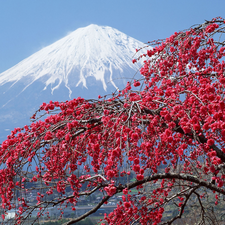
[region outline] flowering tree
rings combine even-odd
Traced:
[[[15,224],[23,224],[35,210],[39,209],[37,218],[42,216],[52,206],[59,207],[59,212],[63,213],[63,206],[71,207],[75,211],[77,202],[81,196],[90,196],[100,192],[102,197],[96,205],[88,212],[65,223],[72,224],[97,211],[102,205],[107,203],[115,194],[122,193],[122,198],[113,211],[104,217],[103,224],[171,224],[188,215],[201,224],[219,224],[222,214],[219,205],[224,205],[225,190],[224,186],[225,178],[225,63],[222,59],[225,55],[225,21],[221,18],[216,18],[182,32],[175,33],[169,38],[149,43],[154,47],[141,57],[147,58],[140,72],[143,76],[143,80],[137,80],[127,84],[126,88],[109,98],[99,96],[99,100],[86,100],[79,98],[64,102],[57,102],[43,103],[39,110],[33,115],[34,122],[29,126],[22,128],[16,128],[0,146],[0,191],[2,212],[2,219],[11,208],[16,210]],[[26,194],[30,191],[36,194],[36,201],[32,204],[27,201]],[[39,116],[48,115],[42,121]]]

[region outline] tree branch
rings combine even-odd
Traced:
[[[62,225],[70,225],[82,220],[83,219],[97,211],[107,200],[108,202],[108,198],[109,200],[111,196],[107,196],[103,199],[101,199],[103,200],[92,209],[86,213],[85,213],[81,216],[77,218],[73,219],[68,222],[67,222]]]

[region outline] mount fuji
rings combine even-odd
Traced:
[[[0,74],[0,122],[1,126],[0,135],[0,140],[6,137],[6,134],[16,126],[20,127],[30,122],[29,118],[39,107],[43,102],[56,101],[63,101],[80,96],[86,98],[97,98],[98,95],[106,95],[124,87],[129,80],[133,78],[141,65],[141,62],[133,64],[132,59],[137,50],[145,44],[111,27],[91,24],[91,25],[76,30],[65,37],[44,48],[30,56],[11,68]]]

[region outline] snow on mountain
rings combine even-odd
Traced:
[[[107,71],[109,71],[109,81],[116,89],[117,87],[113,79],[113,69],[123,72],[123,68],[130,67],[128,68],[137,69],[137,64],[133,64],[131,59],[135,52],[135,50],[143,46],[143,43],[134,39],[115,29],[110,27],[91,24],[86,27],[78,29],[56,42],[46,47],[4,72],[0,74],[0,85],[3,85],[8,82],[13,82],[12,86],[24,77],[28,78],[25,89],[37,80],[45,76],[49,76],[45,81],[45,90],[50,84],[52,93],[63,83],[69,91],[71,97],[72,89],[69,82],[69,77],[78,71],[77,76],[72,78],[75,80],[75,86],[82,85],[87,88],[87,78],[92,76],[97,80],[101,81],[105,92],[107,89],[107,84],[105,76]]]
[[[61,39],[35,53],[11,68],[0,74],[0,123],[3,130],[11,129],[15,126],[22,126],[26,123],[29,123],[29,118],[34,112],[44,101],[57,100],[62,101],[79,96],[87,98],[96,98],[98,94],[104,95],[113,91],[123,88],[128,80],[132,78],[139,68],[141,63],[132,64],[132,58],[137,50],[145,44],[113,28],[106,26],[100,26],[92,24],[86,27],[80,28]],[[0,139],[2,134],[0,130]]]

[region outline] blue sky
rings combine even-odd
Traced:
[[[191,25],[201,23],[214,17],[220,16],[225,17],[225,0],[191,0],[187,1],[181,0],[141,0],[137,1],[131,0],[63,0],[0,0],[0,73],[11,67],[37,51],[61,38],[80,27],[86,26],[90,24],[107,25],[115,28],[143,42],[161,38],[166,38],[176,31],[182,30],[190,27]]]

